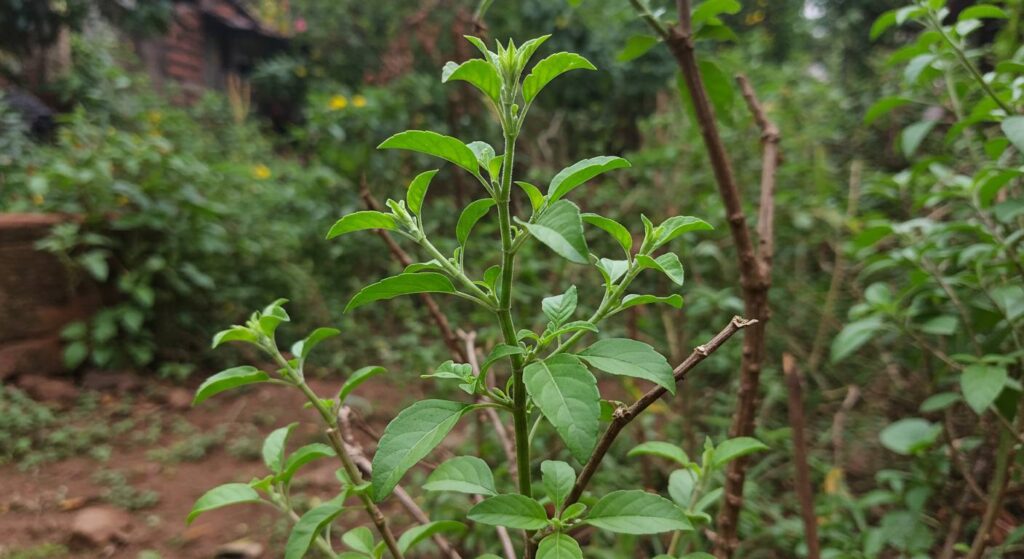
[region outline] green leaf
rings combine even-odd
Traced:
[[[924,139],[936,125],[936,121],[930,120],[915,123],[907,127],[902,131],[901,138],[901,146],[904,156],[908,158],[912,157]]]
[[[492,365],[499,360],[512,355],[523,354],[524,352],[523,348],[519,346],[514,346],[506,344],[497,344],[492,350],[480,367],[481,375],[487,372]]]
[[[373,474],[372,482],[374,499],[379,501],[387,497],[409,469],[429,454],[445,437],[470,406],[456,402],[441,400],[422,400],[403,410],[385,429],[373,459]]]
[[[308,357],[314,347],[324,340],[331,338],[340,334],[340,330],[335,328],[321,327],[316,329],[303,340],[301,340],[291,347],[292,354],[304,360]]]
[[[611,170],[631,167],[630,163],[621,157],[609,156],[601,156],[580,161],[560,171],[549,184],[547,196],[549,204],[553,203],[561,198],[574,189],[593,178]]]
[[[672,281],[678,285],[682,285],[685,278],[683,267],[677,255],[670,252],[662,255],[655,259],[647,255],[637,255],[637,261],[643,269],[654,269],[664,274]]]
[[[713,467],[718,468],[738,458],[757,452],[768,450],[769,447],[757,439],[750,437],[739,437],[730,439],[724,441],[715,448],[714,454]]]
[[[78,263],[87,270],[92,278],[100,282],[106,281],[109,275],[108,252],[104,250],[92,250],[77,257]]]
[[[677,309],[681,308],[683,304],[683,300],[682,296],[675,294],[668,296],[658,296],[647,294],[629,294],[624,297],[620,306],[620,311],[638,305],[659,303],[666,304]]]
[[[456,235],[460,245],[465,245],[475,224],[488,213],[495,204],[494,198],[486,198],[477,200],[467,205],[462,212],[458,220],[456,228]]]
[[[490,174],[490,163],[496,158],[494,148],[489,144],[482,141],[469,142],[467,145],[474,153],[480,166],[485,167]]]
[[[883,329],[884,325],[881,319],[877,317],[870,317],[845,325],[833,340],[831,346],[831,363],[838,363],[850,355],[870,340]]]
[[[265,440],[262,449],[262,455],[265,463],[270,471],[276,474],[281,473],[284,467],[285,445],[290,432],[296,427],[297,423],[293,423],[275,430],[268,435]]]
[[[559,200],[542,213],[537,222],[532,224],[517,220],[530,234],[561,256],[572,262],[587,265],[589,252],[583,232],[582,221],[578,206],[566,200]]]
[[[628,452],[628,456],[632,457],[644,455],[657,456],[671,460],[685,467],[690,461],[684,450],[675,445],[669,443],[658,441],[650,441],[641,444],[635,447]]]
[[[254,344],[258,343],[259,339],[257,335],[249,329],[245,327],[237,325],[217,333],[213,338],[211,347],[216,348],[225,343],[233,341],[241,341]]]
[[[544,314],[555,326],[559,326],[567,322],[576,311],[578,300],[577,290],[575,285],[571,285],[565,293],[560,295],[546,297],[542,299],[542,309]]]
[[[359,291],[349,302],[345,309],[345,313],[375,301],[391,299],[398,296],[419,293],[455,293],[456,291],[450,279],[445,275],[429,272],[423,273],[405,273],[384,279],[368,286]]]
[[[561,511],[567,497],[572,490],[576,480],[576,475],[574,470],[567,462],[547,460],[541,463],[542,480],[545,491],[548,497],[554,505],[556,511]]]
[[[912,100],[902,97],[885,97],[874,103],[866,112],[863,121],[865,125],[870,125],[878,119],[898,107],[912,103]]]
[[[260,496],[254,489],[247,484],[241,483],[228,483],[214,488],[208,491],[197,500],[187,518],[185,523],[190,524],[201,514],[214,509],[230,505],[245,503],[260,502]]]
[[[482,59],[471,59],[459,64],[449,61],[442,70],[442,84],[454,80],[466,81],[475,87],[496,104],[500,104],[500,96],[502,81],[497,69],[490,63]]]
[[[447,520],[445,521],[436,521],[410,528],[400,536],[397,543],[400,551],[404,554],[406,553],[417,544],[440,533],[456,534],[460,534],[466,531],[466,526],[460,522]]]
[[[890,10],[881,14],[873,23],[870,29],[869,36],[870,40],[874,41],[883,33],[888,29],[896,24],[896,10]]]
[[[623,48],[616,56],[616,60],[620,62],[628,62],[646,54],[649,50],[659,43],[659,38],[649,35],[635,35],[628,38]]]
[[[420,215],[424,199],[433,177],[438,173],[438,170],[431,170],[418,174],[409,185],[407,190],[406,201],[411,212],[416,215]]]
[[[193,400],[192,405],[197,405],[212,396],[230,389],[244,385],[265,382],[270,379],[268,374],[251,366],[240,366],[222,371],[212,376],[200,385]]]
[[[701,219],[690,216],[674,216],[664,221],[657,229],[657,239],[652,250],[659,248],[683,234],[693,231],[706,230],[714,230],[713,226]]]
[[[367,366],[359,369],[352,373],[345,382],[340,390],[337,398],[338,402],[343,404],[351,393],[359,386],[366,381],[375,376],[385,373],[387,370],[380,366]]]
[[[979,415],[983,414],[995,401],[1002,391],[1008,379],[1007,368],[982,364],[973,364],[964,368],[960,378],[960,385],[965,401]]]
[[[338,220],[330,229],[326,238],[331,239],[347,233],[372,229],[380,229],[393,230],[397,229],[397,225],[392,215],[377,211],[366,210],[364,211],[358,211],[347,215]]]
[[[63,354],[63,361],[67,369],[75,369],[85,361],[89,353],[89,349],[87,344],[81,341],[76,341],[67,345]]]
[[[402,149],[414,151],[438,157],[453,163],[475,175],[479,175],[479,166],[474,152],[462,142],[456,138],[429,131],[410,130],[392,136],[379,145],[377,149]]]
[[[515,184],[520,187],[530,200],[533,212],[537,212],[544,204],[546,200],[539,188],[532,184],[524,181],[515,181]]]
[[[941,430],[940,426],[919,418],[906,418],[891,424],[881,431],[879,438],[881,444],[888,449],[899,454],[906,455],[914,454],[931,446],[935,441]]]
[[[611,219],[592,213],[585,213],[581,215],[584,222],[595,226],[603,230],[612,236],[620,245],[628,257],[630,257],[633,242],[632,236],[626,227]]]
[[[693,28],[696,28],[724,13],[732,15],[738,13],[741,9],[740,3],[736,0],[706,0],[692,10],[691,19]]]
[[[300,448],[288,456],[279,478],[285,483],[289,483],[299,468],[312,461],[317,459],[336,456],[335,451],[328,445],[321,443],[311,443]]]
[[[628,376],[648,380],[666,388],[670,393],[675,394],[675,380],[672,368],[664,357],[647,344],[636,340],[621,338],[612,338],[598,341],[578,354],[578,356],[592,366],[611,374]]]
[[[605,280],[606,285],[611,285],[624,275],[628,269],[630,264],[628,260],[615,260],[602,258],[594,264],[602,274]]]
[[[657,495],[638,490],[625,490],[610,493],[598,501],[587,516],[586,522],[596,527],[618,533],[642,535],[681,530],[692,530],[692,527],[682,510],[670,501]]]
[[[303,514],[294,526],[285,545],[284,559],[301,559],[306,556],[315,539],[343,510],[343,504],[342,499],[337,499],[316,507]]]
[[[1002,9],[994,5],[982,4],[984,5],[971,6],[963,10],[958,17],[958,21],[963,21],[973,19],[1008,19],[1008,14]]]
[[[596,70],[594,66],[582,56],[574,53],[560,52],[551,55],[539,61],[533,68],[531,72],[524,80],[522,86],[522,93],[525,101],[528,105],[545,86],[558,76],[566,72],[577,69]]]
[[[1012,116],[1003,120],[1001,124],[1001,129],[1014,146],[1019,153],[1024,153],[1024,116]]]
[[[674,470],[669,476],[668,489],[669,494],[676,503],[681,507],[685,509],[690,509],[693,498],[693,492],[698,482],[697,477],[693,470],[686,468]]]
[[[595,378],[576,357],[560,354],[544,360],[532,363],[525,368],[524,380],[529,394],[547,420],[552,424],[574,457],[584,463],[596,445],[599,427],[600,409],[600,397]]]
[[[470,509],[467,516],[470,520],[483,524],[526,530],[538,530],[548,525],[548,517],[543,507],[536,501],[525,496],[516,494],[494,496],[484,500]]]
[[[286,303],[288,299],[278,299],[263,309],[260,313],[258,322],[259,328],[265,336],[272,338],[278,326],[283,322],[289,321],[290,317],[284,309],[282,305]]]
[[[919,326],[920,330],[929,334],[946,336],[954,334],[957,330],[958,324],[958,318],[954,315],[942,315],[933,318],[924,323]]]
[[[962,400],[961,395],[954,392],[945,392],[931,395],[919,406],[919,410],[923,413],[932,413],[946,409],[955,403]]]
[[[539,544],[537,551],[536,559],[583,559],[582,551],[578,543],[571,537],[567,535],[559,533],[555,533],[545,537]]]
[[[492,473],[486,462],[479,458],[471,456],[463,456],[450,459],[440,465],[431,473],[423,487],[429,491],[449,491],[490,496],[497,494]]]
[[[354,550],[367,554],[373,554],[375,541],[374,536],[370,529],[364,526],[361,526],[348,531],[342,535],[342,542],[350,548]]]

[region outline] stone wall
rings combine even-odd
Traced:
[[[65,219],[61,216],[49,214],[0,214],[0,382],[18,375],[52,375],[66,373],[62,360],[62,347],[59,334],[63,327],[73,321],[87,317],[100,306],[99,293],[95,286],[74,280],[64,265],[54,255],[34,248],[37,242],[48,235],[51,228]]]

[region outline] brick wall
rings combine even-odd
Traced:
[[[198,7],[191,4],[177,3],[172,23],[163,42],[163,75],[180,83],[187,96],[191,98],[198,97],[205,85],[204,75],[203,28],[202,16]]]
[[[0,381],[16,375],[50,375],[63,373],[62,350],[59,334],[63,327],[70,322],[89,316],[99,305],[100,297],[95,287],[85,284],[74,285],[63,264],[54,255],[35,249],[35,243],[46,236],[52,227],[64,220],[60,216],[49,214],[0,214],[0,318]]]

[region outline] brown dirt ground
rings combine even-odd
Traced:
[[[79,558],[110,557],[134,559],[145,550],[157,551],[163,559],[213,558],[219,545],[244,538],[264,545],[264,557],[278,557],[287,532],[279,512],[261,505],[233,506],[204,514],[188,527],[184,521],[195,500],[211,487],[228,482],[244,482],[267,475],[261,459],[247,460],[234,457],[221,445],[213,448],[199,461],[168,464],[155,461],[146,454],[155,447],[165,447],[183,438],[168,427],[176,418],[183,418],[203,432],[224,424],[234,428],[248,424],[256,426],[255,433],[264,436],[273,429],[293,421],[301,422],[289,441],[290,450],[317,439],[317,429],[312,412],[302,408],[302,394],[277,386],[262,386],[234,395],[224,393],[196,408],[180,411],[161,403],[160,390],[171,390],[170,386],[149,387],[147,396],[134,396],[131,416],[139,422],[159,413],[164,426],[162,438],[154,447],[112,440],[113,454],[105,464],[88,457],[78,457],[43,465],[33,471],[21,471],[15,466],[0,467],[0,555],[49,543],[71,546],[70,554],[60,556]],[[130,485],[140,490],[153,490],[161,496],[157,506],[132,513],[126,542],[101,550],[72,546],[69,526],[78,508],[100,503],[105,488],[93,481],[93,473],[102,467],[124,472]],[[373,379],[361,387],[359,392],[370,404],[364,420],[378,433],[402,403],[422,395],[417,387],[389,385],[385,379]],[[324,460],[309,464],[301,475],[304,485],[295,489],[307,495],[330,499],[338,487],[334,474],[337,464]],[[313,388],[325,396],[340,386],[338,381],[312,381]],[[121,395],[103,395],[100,406],[115,405]]]

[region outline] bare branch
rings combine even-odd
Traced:
[[[780,134],[777,125],[768,118],[747,77],[741,74],[736,79],[749,109],[762,132],[762,160],[759,215],[757,226],[759,245],[758,254],[761,268],[760,272],[763,279],[770,277],[774,253],[774,197],[777,170],[781,160],[781,154],[779,150]]]
[[[615,413],[611,422],[579,475],[573,488],[567,499],[565,507],[578,501],[604,457],[623,428],[667,392],[666,388],[659,386],[650,390],[629,407],[620,407]],[[706,343],[695,348],[692,352],[674,371],[675,383],[680,384],[691,370],[717,350],[738,331],[756,324],[757,320],[749,320],[737,316],[732,319],[727,326]]]
[[[800,505],[805,534],[805,538],[808,549],[807,554],[808,559],[820,559],[820,546],[817,530],[817,519],[815,514],[813,493],[808,462],[808,452],[805,434],[805,424],[800,373],[797,368],[795,358],[786,352],[783,356],[783,369],[788,391],[789,416],[794,448],[794,463],[796,491]]]

